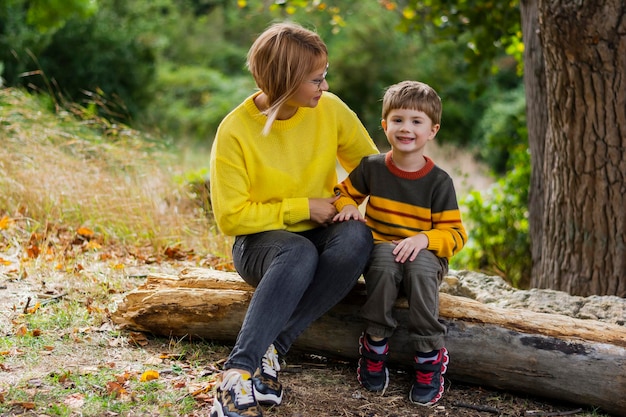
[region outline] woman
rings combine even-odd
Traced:
[[[286,354],[294,341],[308,326],[342,299],[351,289],[361,274],[373,245],[371,233],[363,222],[355,221],[332,223],[335,213],[333,188],[337,181],[336,166],[337,159],[347,172],[355,168],[363,157],[379,152],[355,114],[336,96],[327,92],[328,55],[326,46],[317,34],[293,23],[279,23],[271,26],[256,39],[248,53],[247,65],[259,89],[225,117],[218,129],[211,153],[211,199],[216,222],[223,233],[236,236],[232,250],[234,264],[241,277],[255,289],[234,347],[226,362],[210,416],[262,416],[259,404],[279,405],[282,400],[282,387],[277,378],[279,367],[277,353]]]

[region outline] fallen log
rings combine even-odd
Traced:
[[[583,320],[557,314],[538,313],[520,309],[496,308],[471,299],[442,293],[440,297],[440,317],[448,328],[446,343],[452,361],[448,373],[450,379],[510,391],[530,394],[595,407],[619,416],[626,414],[626,327],[593,320]],[[168,337],[194,336],[233,344],[254,290],[236,274],[208,269],[195,268],[183,271],[179,276],[149,275],[144,285],[126,294],[124,300],[112,314],[113,321],[124,329],[140,331]],[[294,349],[355,360],[358,354],[357,341],[363,326],[358,310],[365,300],[365,283],[359,282],[348,296],[301,335],[294,345]],[[407,328],[402,323],[390,340],[392,352],[391,365],[408,366],[412,357]],[[407,302],[401,299],[396,303],[395,311],[400,323],[407,322]]]

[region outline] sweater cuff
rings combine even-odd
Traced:
[[[291,198],[283,200],[284,211],[283,215],[284,223],[287,225],[292,225],[303,221],[310,220],[310,210],[309,205],[308,198]]]
[[[428,237],[428,241],[429,240],[427,249],[434,252],[438,254],[441,253],[442,249],[444,245],[444,241],[440,233],[433,233],[429,231],[425,231],[427,232],[421,232],[424,234]]]
[[[358,206],[355,201],[348,197],[340,197],[339,199],[335,201],[334,205],[338,212],[342,212],[341,211],[345,206],[350,205],[356,206],[358,209]]]

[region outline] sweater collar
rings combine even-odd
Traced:
[[[385,164],[391,173],[396,176],[401,178],[413,180],[422,178],[428,174],[433,169],[435,165],[432,159],[426,156],[424,156],[426,163],[420,170],[412,172],[402,170],[395,165],[392,158],[392,152],[390,151],[385,154]]]
[[[302,120],[305,113],[308,109],[300,107],[291,118],[284,120],[275,120],[272,125],[272,130],[279,131],[288,130],[298,125]],[[254,102],[254,98],[262,92],[258,91],[247,98],[243,103],[245,109],[254,120],[264,126],[267,120],[267,116],[260,111]]]

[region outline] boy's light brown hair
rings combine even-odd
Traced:
[[[385,121],[391,111],[395,109],[408,109],[422,111],[430,118],[433,124],[440,124],[442,113],[442,103],[440,98],[434,89],[427,84],[417,81],[404,81],[390,86],[386,90],[383,98],[382,113],[382,117]]]

